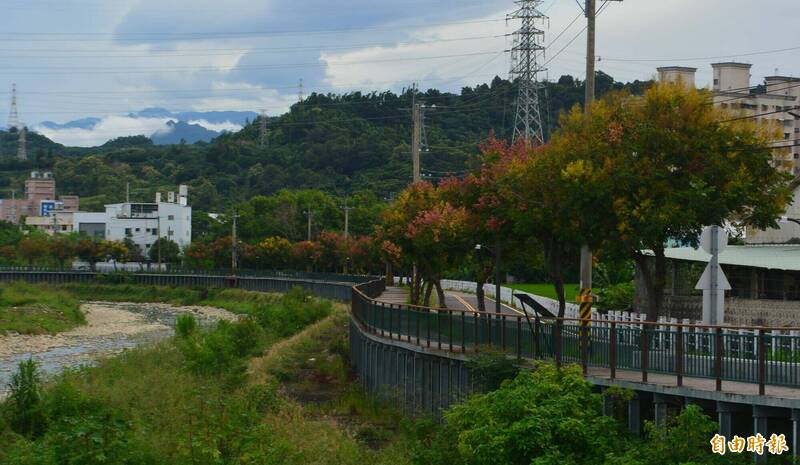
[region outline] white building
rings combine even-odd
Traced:
[[[180,185],[178,193],[172,192],[167,193],[167,201],[163,201],[161,193],[157,193],[154,203],[138,203],[130,202],[105,205],[106,211],[97,213],[91,212],[76,212],[73,216],[73,226],[75,231],[100,239],[113,240],[122,240],[129,238],[141,248],[146,255],[159,236],[175,241],[183,250],[191,243],[191,224],[192,212],[188,202],[188,186]]]
[[[772,143],[777,147],[775,157],[780,166],[796,175],[800,175],[800,112],[797,108],[800,103],[800,78],[781,76],[769,76],[765,78],[764,88],[765,92],[756,92],[750,81],[751,76],[750,72],[751,64],[734,62],[712,63],[713,75],[712,91],[715,106],[746,116],[752,116],[758,121],[772,121],[780,131],[779,139]],[[674,82],[682,82],[688,86],[694,86],[696,68],[669,66],[658,68],[659,81]]]

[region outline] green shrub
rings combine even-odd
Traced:
[[[9,386],[10,390],[9,401],[11,406],[9,424],[14,431],[27,437],[35,437],[43,433],[45,428],[45,419],[41,406],[41,382],[37,363],[29,359],[19,363],[17,372],[13,374]]]
[[[609,311],[627,311],[632,309],[635,295],[635,285],[633,281],[630,281],[611,285],[598,289],[598,306],[604,310]]]
[[[176,318],[175,332],[177,336],[182,338],[186,338],[193,334],[197,328],[197,322],[193,315],[187,314],[181,314]]]
[[[492,391],[499,388],[504,381],[515,378],[519,371],[514,359],[510,358],[507,353],[490,347],[482,348],[480,353],[474,356],[466,362],[466,366],[470,371],[470,376],[477,391],[482,392]]]

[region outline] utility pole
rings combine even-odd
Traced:
[[[412,144],[412,178],[414,183],[421,181],[421,171],[420,156],[422,143],[423,121],[423,116],[424,106],[416,101],[416,83],[412,88],[412,119],[413,123]]]
[[[309,209],[303,212],[307,215],[307,241],[311,243],[312,231],[312,223],[313,211]]]
[[[543,44],[544,30],[537,27],[537,23],[542,23],[548,18],[538,9],[544,0],[517,0],[518,9],[507,16],[507,19],[518,19],[522,21],[520,28],[513,33],[513,45],[511,49],[511,69],[509,74],[512,81],[516,79],[518,90],[514,128],[512,143],[522,138],[526,145],[542,145],[544,141],[538,94],[539,88],[538,73],[545,70],[539,63],[539,58],[543,55],[545,48]]]
[[[355,208],[347,205],[346,201],[344,206],[340,207],[345,213],[345,226],[344,230],[345,242],[347,246],[349,235],[349,212]],[[348,256],[346,258],[344,268],[344,274],[348,274],[350,257],[348,252]],[[348,246],[348,251],[350,250]]]
[[[268,140],[267,138],[268,134],[267,119],[266,112],[262,110],[260,117],[259,124],[259,146],[264,147],[268,145]]]
[[[161,246],[162,246],[160,226],[161,217],[160,214],[160,204],[157,219],[157,242],[158,268],[159,272],[162,271],[162,250]]]
[[[238,215],[235,209],[234,209],[232,217],[232,234],[231,257],[231,266],[232,274],[236,275],[235,274],[238,266],[238,250],[237,227],[237,221]]]

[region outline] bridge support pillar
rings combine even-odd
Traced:
[[[653,398],[654,406],[654,423],[657,428],[663,428],[667,426],[668,408],[671,403],[672,403],[670,397],[659,394],[654,394]]]
[[[775,416],[775,409],[755,405],[752,407],[753,425],[753,435],[759,433],[763,436],[768,438],[768,418],[771,416]],[[767,459],[767,454],[755,455],[755,463],[766,463]]]
[[[614,415],[614,400],[611,396],[603,395],[602,398],[602,403],[603,401],[602,407],[603,415],[613,417]]]
[[[641,433],[641,427],[642,423],[641,418],[641,400],[638,394],[635,394],[633,398],[628,401],[628,426],[630,430],[637,435]]]
[[[733,417],[735,413],[746,411],[749,407],[749,405],[740,404],[718,401],[716,409],[718,416],[718,430],[719,434],[729,438],[733,436]]]

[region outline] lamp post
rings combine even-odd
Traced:
[[[500,264],[500,250],[499,246],[495,247],[494,251],[490,248],[484,245],[480,244],[475,244],[475,250],[478,251],[485,249],[494,254],[495,258],[495,312],[500,315],[501,311],[501,288],[500,283],[501,279]]]

